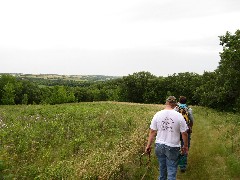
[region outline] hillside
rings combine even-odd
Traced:
[[[120,78],[120,76],[115,76],[97,75],[68,75],[50,74],[32,74],[14,73],[9,73],[7,74],[12,75],[15,77],[23,79],[40,80],[50,80],[54,81],[58,80],[73,81],[81,81],[90,82],[105,81]],[[1,76],[1,72],[0,74]]]
[[[144,175],[144,179],[156,179],[158,175],[158,165],[154,152],[151,156],[151,161],[147,169],[148,156],[144,156],[140,165],[140,156],[143,152],[148,134],[148,129],[152,116],[164,106],[160,105],[151,105],[131,103],[103,102],[95,102],[91,103],[79,103],[55,105],[42,105],[0,106],[0,135],[1,139],[0,154],[0,170],[1,178],[8,179],[123,179],[140,180]],[[189,155],[189,166],[187,172],[183,174],[178,173],[178,179],[240,179],[240,148],[239,115],[220,113],[207,108],[197,107],[193,107],[195,119],[194,127],[192,137],[192,143]]]

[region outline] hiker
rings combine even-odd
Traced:
[[[190,147],[191,135],[192,131],[193,123],[194,120],[192,110],[186,103],[187,103],[187,98],[184,96],[180,96],[179,101],[176,107],[174,108],[175,110],[183,115],[186,122],[188,126],[188,131],[187,129],[188,137],[188,150]],[[187,167],[187,160],[188,154],[182,154],[182,155],[179,162],[179,167],[181,171],[181,172],[185,172]],[[181,136],[180,135],[181,145],[182,146],[184,146],[184,143]]]
[[[177,99],[173,96],[169,96],[166,101],[165,109],[160,111],[155,114],[151,122],[148,140],[147,145],[145,149],[145,153],[151,153],[151,145],[154,138],[156,137],[155,144],[155,153],[158,159],[159,165],[160,176],[159,176],[158,180],[163,180],[167,179],[171,180],[175,180],[177,172],[179,156],[180,156],[180,134],[181,132],[184,144],[188,144],[187,139],[188,141],[188,136],[187,132],[186,132],[188,128],[186,123],[182,115],[174,110],[174,109],[177,104]],[[183,146],[182,151],[187,154],[188,152],[188,146]]]

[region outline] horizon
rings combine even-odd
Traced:
[[[193,72],[181,72],[170,74],[169,74],[166,76],[158,76],[148,71],[140,71],[138,72],[134,72],[130,74],[122,76],[115,75],[111,75],[97,74],[63,74],[47,73],[20,73],[22,72],[18,73],[11,73],[13,72],[8,73],[4,73],[0,72],[0,75],[4,74],[17,75],[36,75],[34,76],[48,75],[65,76],[98,76],[115,77],[123,77],[131,75],[135,73],[144,72],[148,72],[157,77],[166,77],[171,76],[175,74],[187,73],[191,73],[200,75],[204,75],[202,74],[201,74]],[[206,72],[215,72],[213,71],[203,71]]]

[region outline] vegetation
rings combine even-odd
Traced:
[[[185,174],[178,173],[179,180],[180,179],[240,179],[240,134],[239,130],[240,126],[239,119],[239,113],[238,115],[230,113],[221,113],[214,110],[208,108],[198,107],[194,107],[194,114],[196,119],[193,130],[191,145],[189,153],[189,165],[188,169]]]
[[[73,87],[85,85],[96,82],[100,82],[105,81],[117,79],[122,77],[116,76],[96,75],[68,75],[48,74],[32,74],[14,73],[8,73],[4,75],[10,75],[16,77],[16,79],[22,80],[26,80],[30,81],[39,85],[53,86],[58,85],[68,86]],[[1,76],[1,72],[0,74]]]
[[[155,179],[158,175],[158,166],[156,158],[153,151],[149,168],[147,166],[148,157],[143,155],[141,167],[140,164],[140,155],[143,153],[148,134],[148,129],[152,116],[159,110],[164,107],[160,105],[149,105],[129,103],[99,102],[94,102],[90,103],[81,103],[54,105],[33,105],[11,106],[1,106],[0,113],[0,138],[1,142],[0,151],[0,173],[3,179],[108,179],[141,179],[144,175],[146,179]],[[193,106],[196,121],[194,126],[192,138],[192,143],[189,156],[189,164],[188,171],[184,174],[178,173],[178,179],[236,179],[240,178],[240,148],[239,115],[222,113],[206,108]]]
[[[79,76],[64,76],[50,75],[46,76],[40,75],[33,77],[29,75],[18,75],[12,76],[8,74],[2,74],[0,77],[0,104],[4,105],[11,104],[56,104],[76,102],[109,101],[119,101],[141,103],[164,103],[166,96],[171,95],[178,97],[185,94],[188,98],[188,103],[194,105],[199,105],[217,109],[219,110],[236,112],[240,110],[240,91],[239,87],[240,81],[240,76],[239,72],[240,66],[240,30],[237,30],[233,35],[228,32],[223,36],[219,36],[221,45],[223,46],[223,52],[220,53],[221,60],[217,69],[213,72],[205,72],[201,75],[189,72],[174,74],[167,77],[157,77],[149,72],[137,72],[121,78],[104,76],[81,76],[81,80]]]
[[[220,54],[221,60],[217,69],[213,72],[205,72],[201,75],[189,72],[174,74],[167,77],[157,77],[149,72],[137,72],[122,78],[112,78],[98,77],[88,80],[73,76],[60,78],[55,75],[51,75],[47,78],[26,76],[22,77],[5,74],[0,74],[0,179],[134,179],[140,179],[144,176],[148,179],[156,179],[158,172],[156,158],[152,156],[149,168],[139,165],[139,156],[143,151],[149,125],[151,118],[162,106],[152,104],[163,104],[167,96],[172,95],[178,96],[183,95],[187,96],[189,104],[198,105],[193,107],[196,121],[189,158],[190,163],[187,173],[178,175],[180,179],[240,179],[240,146],[239,127],[240,93],[239,85],[240,81],[240,29],[233,34],[228,32],[223,36],[219,37],[223,50]],[[119,102],[133,102],[128,104]],[[144,155],[144,162],[148,161]],[[107,101],[105,102],[93,102],[95,101]]]
[[[99,102],[97,103],[63,104],[64,105],[42,105],[2,106],[0,110],[0,133],[1,147],[0,151],[1,167],[1,173],[4,179],[87,179],[95,178],[106,179],[112,176],[117,177],[119,169],[122,165],[128,164],[133,156],[139,153],[146,139],[149,121],[151,117],[161,106],[150,106],[118,103],[103,103]]]

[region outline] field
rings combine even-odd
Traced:
[[[94,102],[90,103],[82,103],[55,105],[44,105],[0,106],[0,179],[120,179],[157,179],[158,173],[158,165],[154,153],[150,156],[151,160],[148,165],[148,156],[143,156],[140,164],[140,156],[143,152],[148,134],[148,129],[152,116],[164,106],[160,105],[148,105],[129,103],[105,102]],[[178,173],[178,179],[240,179],[240,148],[239,115],[221,113],[202,107],[193,107],[195,120],[189,157],[189,164],[187,172],[183,174]]]

